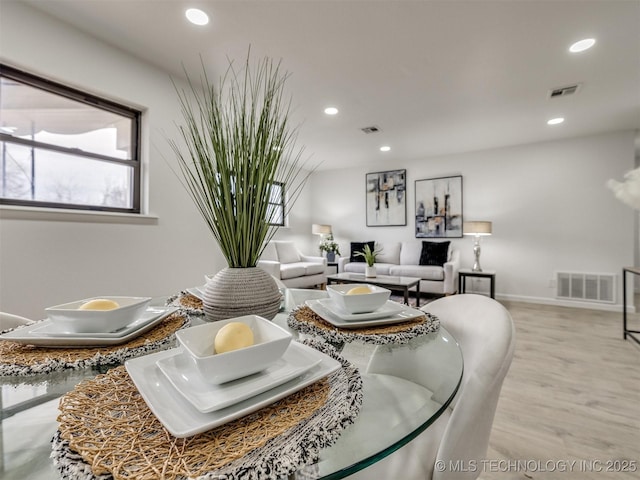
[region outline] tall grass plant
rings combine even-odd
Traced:
[[[187,74],[187,88],[176,88],[180,104],[183,121],[178,127],[180,141],[169,140],[180,168],[182,182],[202,216],[231,268],[255,267],[266,245],[277,230],[275,209],[269,207],[273,184],[280,183],[285,185],[285,218],[296,200],[313,169],[306,169],[302,158],[303,148],[296,148],[297,128],[290,127],[289,120],[291,99],[285,99],[284,88],[289,74],[282,73],[280,64],[266,57],[252,69],[250,51],[242,68],[237,70],[232,61],[217,85],[209,80],[204,64],[200,78],[196,81]]]

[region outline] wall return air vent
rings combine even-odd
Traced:
[[[581,301],[597,302],[614,303],[616,296],[616,289],[615,274],[607,273],[602,273],[596,274],[592,273],[572,272],[557,272],[556,276],[557,284],[557,298]]]

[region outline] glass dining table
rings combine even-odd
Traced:
[[[377,345],[358,342],[347,343],[339,346],[341,355],[359,369],[362,379],[363,402],[358,416],[353,424],[347,427],[333,444],[319,451],[319,460],[290,475],[289,479],[340,479],[369,466],[397,450],[427,429],[445,411],[456,394],[462,378],[463,362],[461,351],[455,339],[441,326],[438,331],[416,337],[405,343]],[[57,417],[60,397],[71,390],[80,382],[106,372],[111,367],[99,367],[55,372],[36,376],[0,376],[0,477],[4,480],[47,480],[58,478],[59,474],[51,459],[51,441],[58,427]],[[318,290],[286,289],[282,310],[273,321],[289,330],[287,319],[292,310],[306,301],[326,297],[326,292]],[[201,318],[192,318],[192,324],[202,323]],[[292,330],[295,339],[303,336]],[[153,299],[160,305],[163,299]]]

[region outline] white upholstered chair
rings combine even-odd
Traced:
[[[500,303],[485,296],[464,294],[441,298],[424,306],[422,310],[432,313],[440,319],[441,325],[455,337],[461,347],[464,363],[464,373],[458,393],[447,410],[430,426],[416,438],[386,458],[355,474],[352,478],[373,479],[469,480],[477,478],[482,471],[482,461],[486,455],[495,412],[503,381],[512,361],[515,344],[515,330],[510,314]],[[396,365],[384,365],[384,373],[405,376],[415,375],[420,366],[412,365],[400,358]],[[434,469],[435,461],[442,461],[446,468],[441,472]],[[453,464],[465,467],[467,471],[453,471],[448,467]]]
[[[304,255],[300,252],[292,241],[270,241],[266,247],[257,265],[280,281],[288,288],[309,288],[317,285],[323,286],[327,283],[326,275],[327,261],[325,257]]]
[[[28,324],[33,323],[33,321],[20,316],[15,315],[4,312],[0,312],[0,331],[15,328],[19,326]]]

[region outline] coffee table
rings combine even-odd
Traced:
[[[413,277],[378,275],[375,277],[367,277],[363,274],[345,272],[326,276],[328,284],[337,283],[363,283],[370,284],[387,288],[391,290],[402,290],[404,294],[404,301],[408,306],[409,302],[409,289],[416,286],[416,308],[420,307],[420,278]]]

